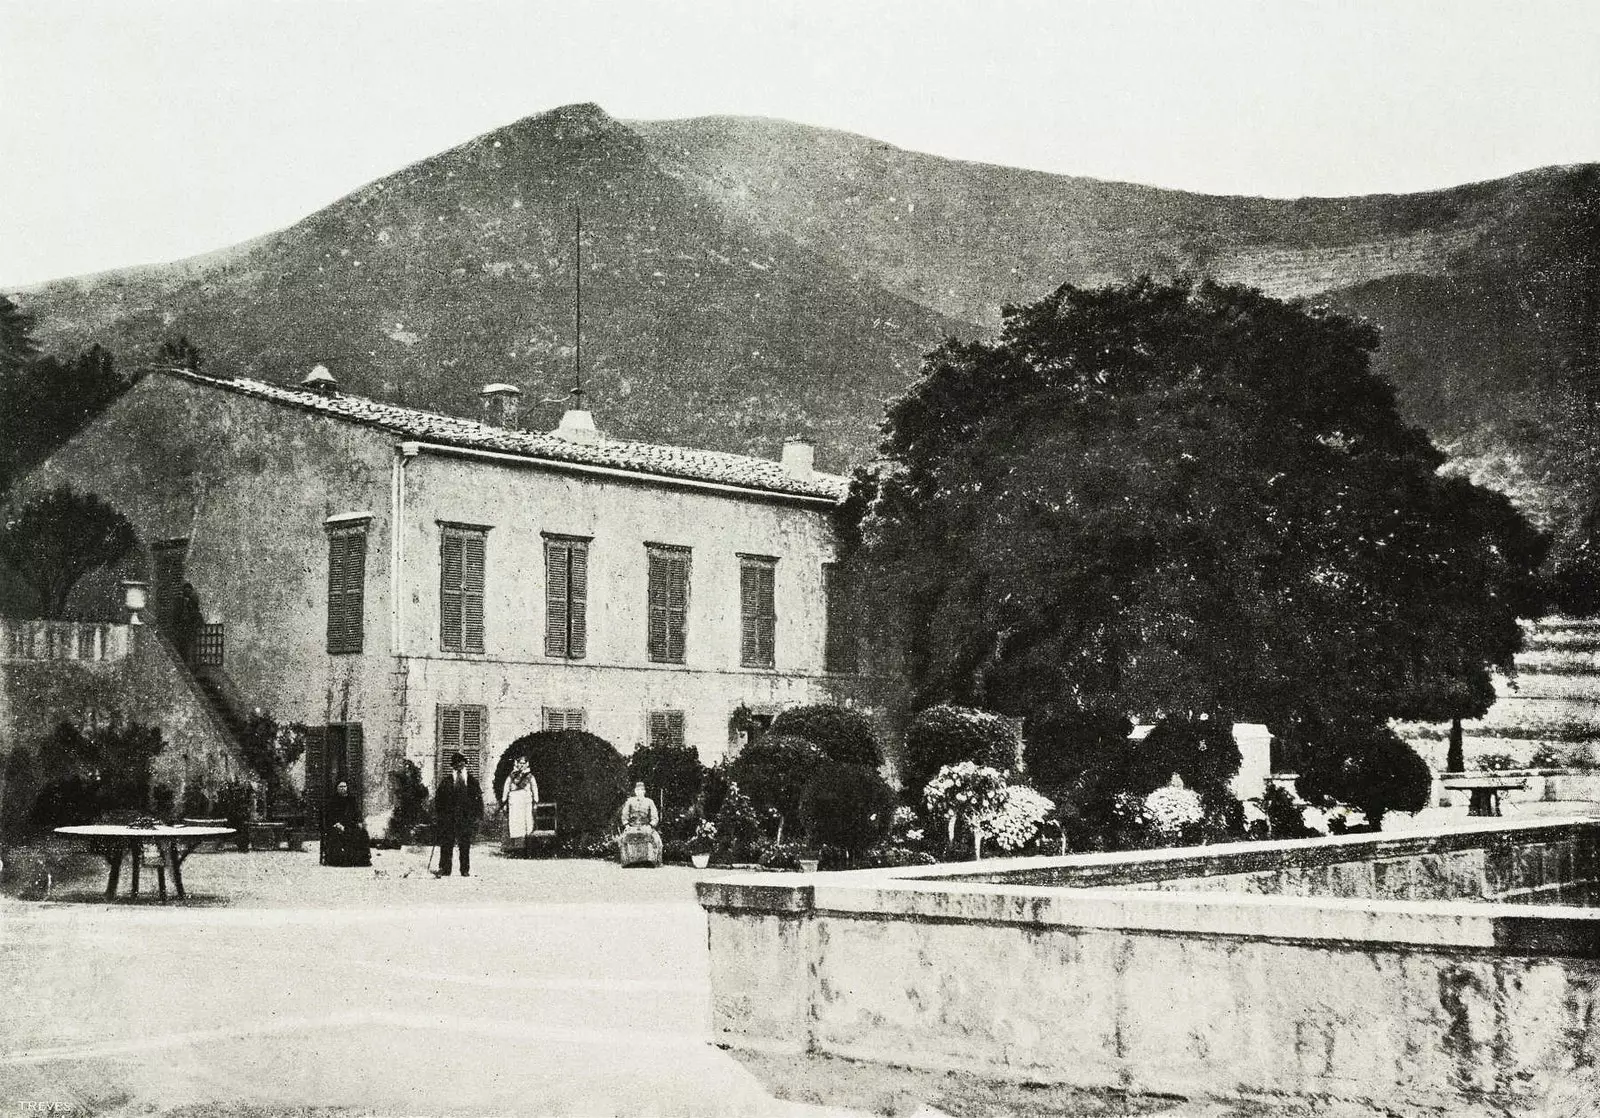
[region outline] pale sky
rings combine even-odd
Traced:
[[[712,114],[766,115],[837,128],[941,155],[1209,192],[1288,196],[1410,191],[1491,178],[1546,164],[1600,161],[1600,1],[1368,0],[1016,0],[752,0],[469,3],[440,0],[0,0],[0,286],[197,254],[286,226],[369,181],[495,127],[569,102],[596,101],[615,117],[653,119]]]

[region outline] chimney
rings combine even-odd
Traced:
[[[325,365],[318,364],[311,371],[299,384],[304,389],[329,396],[337,394],[338,385],[336,380]]]
[[[600,434],[595,428],[592,414],[589,410],[570,409],[565,412],[557,429],[552,433],[557,437],[576,443],[591,445],[600,443]]]
[[[508,383],[492,383],[486,385],[480,390],[481,412],[483,422],[508,429],[518,429],[519,422],[521,389]]]
[[[781,460],[785,473],[791,478],[798,481],[811,481],[815,473],[814,464],[815,447],[809,440],[799,437],[790,437],[785,440]]]

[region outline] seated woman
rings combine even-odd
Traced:
[[[658,833],[659,813],[655,803],[645,794],[645,784],[635,783],[633,796],[626,801],[621,812],[623,829],[619,844],[620,863],[624,866],[643,865],[660,866],[662,859],[662,842]]]
[[[339,780],[333,795],[324,806],[320,861],[329,866],[371,866],[369,836],[347,781]]]

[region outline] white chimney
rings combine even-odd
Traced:
[[[569,409],[564,414],[557,429],[552,434],[571,442],[592,445],[600,442],[600,435],[594,424],[592,413],[587,410]]]
[[[325,365],[317,364],[301,382],[300,386],[304,389],[326,395],[336,394],[338,387],[337,381]]]
[[[492,383],[484,386],[480,391],[481,412],[484,423],[511,429],[518,429],[521,390],[514,385],[503,383]]]
[[[790,478],[800,481],[811,481],[815,472],[814,465],[815,447],[810,441],[799,437],[789,437],[784,443],[781,461],[785,472]]]

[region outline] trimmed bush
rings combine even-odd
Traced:
[[[426,820],[429,794],[418,765],[409,759],[403,759],[401,766],[388,773],[393,808],[387,825],[386,838],[399,843],[414,841],[418,827]]]
[[[791,838],[798,823],[801,798],[805,788],[823,766],[829,763],[822,751],[810,741],[800,737],[770,734],[744,750],[729,764],[728,774],[758,809],[767,809],[776,820],[773,840],[781,844],[786,834]]]
[[[1094,711],[1078,711],[1059,714],[1031,723],[1024,750],[1024,767],[1031,781],[1043,789],[1059,789],[1072,785],[1091,771],[1104,768],[1109,758],[1131,748],[1128,738],[1133,728],[1133,722],[1123,714]]]
[[[746,796],[736,781],[730,781],[715,820],[717,849],[726,861],[742,861],[749,857],[759,841],[763,830],[759,816],[750,798]]]
[[[537,732],[518,739],[503,752],[495,770],[492,792],[498,801],[517,757],[526,757],[540,788],[540,800],[557,802],[558,842],[585,847],[619,827],[618,813],[629,792],[627,762],[608,741],[584,731],[566,730]]]
[[[902,777],[907,790],[921,789],[942,767],[968,761],[1005,772],[1017,769],[1019,738],[1012,725],[1000,715],[970,707],[943,704],[925,709],[917,715],[906,729]]]
[[[702,790],[706,773],[697,751],[690,745],[640,745],[628,759],[628,783],[644,782],[649,795],[655,798],[663,818],[682,816],[694,806]]]
[[[770,729],[771,734],[803,738],[818,747],[829,760],[845,764],[861,765],[876,769],[883,765],[883,756],[873,724],[865,715],[841,706],[826,704],[816,704],[790,708],[777,715]]]
[[[1427,805],[1433,778],[1425,761],[1386,724],[1344,732],[1337,741],[1313,744],[1296,786],[1303,799],[1320,806],[1343,804],[1361,811],[1373,829],[1378,829],[1387,811],[1416,812]]]
[[[800,812],[810,840],[815,844],[840,847],[854,856],[882,842],[890,833],[897,801],[894,791],[875,769],[864,765],[838,764],[826,766],[815,775],[802,794]]]

